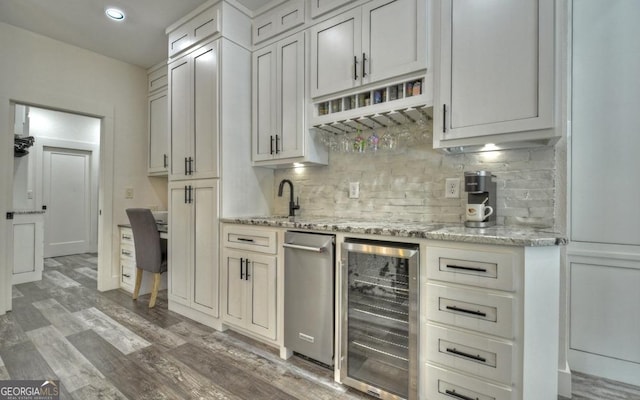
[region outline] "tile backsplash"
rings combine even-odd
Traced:
[[[555,221],[554,209],[556,165],[556,151],[554,147],[550,147],[449,155],[434,150],[431,145],[431,138],[427,137],[419,143],[392,151],[378,151],[374,153],[331,153],[328,167],[306,167],[276,170],[275,175],[276,186],[282,179],[288,178],[294,183],[295,195],[299,196],[301,208],[296,215],[311,217],[317,216],[358,219],[391,219],[399,221],[417,221],[429,223],[458,223],[464,221],[464,205],[466,201],[463,171],[488,170],[497,176],[498,198],[497,222],[501,225],[524,225],[540,227],[554,227]],[[445,198],[445,178],[457,178],[461,179],[461,197],[457,199]],[[273,215],[287,215],[289,194],[287,190],[283,197],[274,199]],[[360,198],[349,199],[349,182],[360,182]]]

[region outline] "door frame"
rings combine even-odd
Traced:
[[[100,159],[98,205],[99,209],[98,226],[98,272],[97,289],[103,291],[118,287],[118,271],[113,267],[114,251],[113,207],[114,149],[115,105],[60,93],[43,92],[37,89],[22,88],[20,93],[0,93],[0,128],[4,128],[0,133],[0,170],[10,172],[0,174],[0,254],[4,255],[0,260],[0,316],[12,308],[12,288],[11,279],[12,275],[13,243],[12,224],[4,215],[13,209],[13,127],[16,103],[100,118]]]

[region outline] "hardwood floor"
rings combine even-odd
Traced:
[[[334,382],[332,371],[297,357],[284,361],[279,358],[276,350],[231,331],[218,332],[167,310],[166,291],[160,292],[155,309],[148,309],[148,294],[134,303],[127,292],[117,290],[101,293],[96,290],[96,254],[83,254],[46,260],[43,281],[13,286],[13,311],[0,317],[0,379],[61,379],[61,399],[274,399],[344,400],[373,398]],[[574,399],[601,400],[640,399],[640,388],[581,374],[575,372],[573,384]]]

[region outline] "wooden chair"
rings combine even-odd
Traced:
[[[136,270],[136,279],[134,291],[132,296],[133,300],[137,300],[142,280],[143,271],[147,271],[154,274],[153,286],[149,303],[149,308],[154,308],[161,279],[161,274],[167,271],[167,256],[166,241],[161,240],[154,217],[149,209],[137,208],[126,209],[133,233],[135,246]]]

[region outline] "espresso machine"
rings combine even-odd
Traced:
[[[465,192],[467,192],[468,197],[465,209],[465,227],[483,228],[492,226],[496,224],[497,200],[496,202],[497,192],[496,177],[489,171],[481,170],[477,171],[464,172],[465,182]]]

